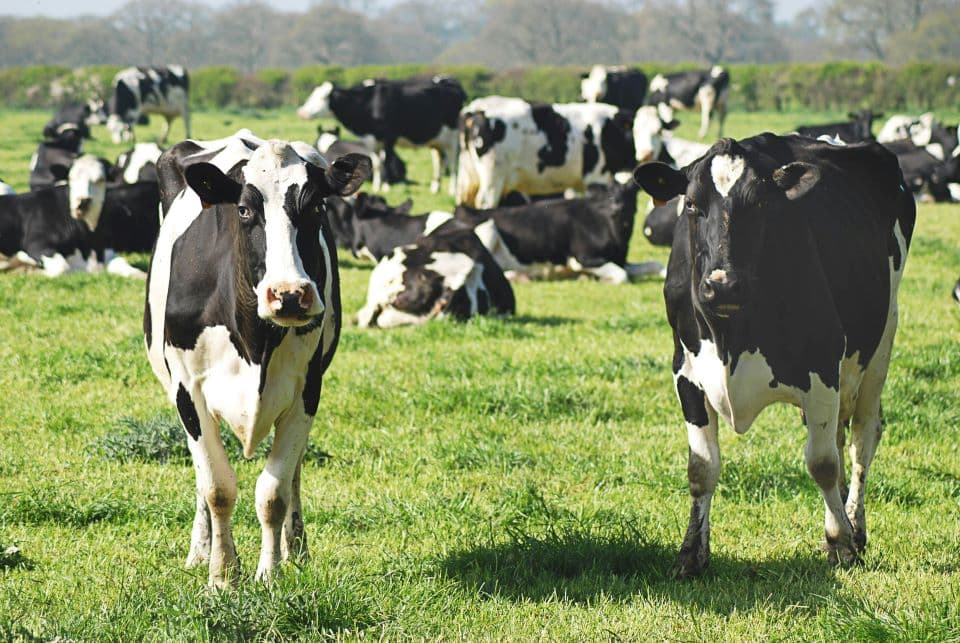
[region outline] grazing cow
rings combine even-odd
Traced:
[[[221,442],[219,423],[223,420],[236,433],[248,458],[275,425],[275,438],[265,467],[256,484],[256,511],[262,527],[262,544],[256,578],[270,578],[281,557],[301,559],[307,555],[300,500],[300,466],[319,401],[321,381],[336,349],[341,317],[336,253],[323,210],[326,196],[350,194],[370,175],[368,158],[349,154],[325,169],[315,150],[308,160],[297,151],[306,147],[275,140],[258,144],[248,138],[205,145],[186,140],[165,152],[158,165],[164,193],[176,192],[163,221],[150,265],[144,319],[145,342],[151,367],[178,411],[195,467],[197,502],[187,566],[209,562],[209,583],[226,587],[240,572],[229,521],[237,498],[237,480]]]
[[[351,250],[354,256],[366,258],[378,262],[398,247],[412,243],[420,236],[427,234],[441,224],[453,217],[450,213],[437,211],[421,215],[409,215],[412,204],[410,200],[396,207],[389,206],[382,198],[360,192],[353,200],[352,204],[342,199],[331,199],[328,215],[339,247]]]
[[[674,239],[664,291],[668,319],[674,334],[673,378],[689,436],[688,476],[692,503],[689,526],[676,563],[679,577],[698,575],[709,565],[709,509],[720,471],[717,417],[722,416],[739,433],[746,432],[762,408],[779,401],[799,406],[808,429],[805,456],[808,471],[818,485],[826,506],[825,524],[827,559],[833,564],[854,564],[865,546],[864,484],[882,429],[880,396],[888,369],[897,322],[897,293],[915,221],[915,205],[904,184],[895,158],[876,143],[839,146],[802,137],[764,134],[740,141],[720,140],[702,160],[680,171],[658,163],[638,167],[634,177],[655,199],[666,200],[684,194],[684,209]],[[837,449],[844,441],[844,425],[852,418],[852,474],[847,494],[844,462]]]
[[[373,190],[388,189],[390,185],[408,183],[406,173],[406,166],[402,159],[395,153],[381,160],[381,153],[377,151],[375,140],[369,136],[359,140],[348,140],[340,138],[340,126],[335,127],[330,130],[326,130],[319,125],[316,147],[329,163],[341,156],[351,153],[363,154],[370,157],[373,169]]]
[[[708,70],[692,70],[664,75],[657,74],[650,83],[649,92],[645,102],[649,106],[665,106],[675,109],[692,110],[699,106],[701,114],[701,125],[698,138],[704,138],[707,133],[711,117],[716,114],[718,125],[718,137],[722,135],[723,124],[727,113],[727,103],[730,79],[728,71],[719,66],[715,66]]]
[[[51,277],[74,271],[98,272],[106,268],[108,273],[131,277],[143,277],[144,273],[129,265],[123,258],[115,256],[103,215],[106,195],[106,174],[102,160],[86,155],[77,159],[69,171],[68,185],[51,186],[26,193],[0,197],[0,269],[36,269]],[[155,217],[156,207],[155,203],[152,211]]]
[[[122,153],[118,157],[116,164],[123,181],[129,184],[140,182],[158,182],[156,164],[164,149],[154,143],[136,143],[132,149]]]
[[[847,113],[850,121],[797,127],[795,133],[801,136],[817,139],[822,136],[832,137],[846,143],[871,141],[875,140],[872,131],[872,123],[874,119],[883,117],[883,112],[875,113],[868,109]]]
[[[644,223],[643,233],[650,243],[657,246],[671,247],[673,243],[675,229],[678,221],[683,212],[684,202],[683,195],[674,197],[667,201],[658,203],[655,201],[651,203],[651,208],[647,213]]]
[[[681,169],[705,154],[709,148],[708,145],[675,137],[670,130],[675,129],[679,124],[673,117],[673,110],[668,106],[662,105],[658,107],[645,106],[637,110],[634,118],[632,133],[637,163],[646,163],[654,159]]]
[[[190,138],[189,79],[187,71],[179,64],[160,67],[132,67],[119,71],[113,80],[113,93],[109,100],[109,114],[106,125],[111,134],[113,142],[117,144],[133,140],[133,124],[142,123],[146,114],[160,114],[165,120],[160,139],[161,144],[165,142],[173,119],[179,116],[183,118],[187,138]]]
[[[302,119],[333,116],[358,137],[372,136],[388,160],[395,155],[394,146],[424,146],[431,149],[434,173],[430,192],[439,192],[441,179],[444,173],[451,172],[451,191],[454,184],[453,172],[457,164],[458,146],[457,126],[459,113],[467,96],[457,80],[437,75],[433,79],[371,80],[350,88],[338,88],[328,81],[315,88],[304,104],[296,111]],[[374,180],[377,185],[388,182],[375,176]]]
[[[496,262],[471,229],[454,221],[448,221],[431,232],[417,239],[415,243],[398,248],[378,263],[371,273],[366,304],[357,314],[358,325],[362,328],[372,327],[389,328],[404,325],[419,325],[436,318],[450,318],[462,321],[474,316],[491,313],[509,315],[515,313],[515,299],[511,285]]]
[[[663,268],[659,263],[628,264],[626,259],[636,211],[637,185],[631,181],[625,185],[614,184],[605,195],[581,198],[540,201],[526,205],[485,210],[477,210],[461,205],[453,214],[457,220],[474,228],[478,237],[508,276],[557,276],[561,274],[586,274],[608,283],[624,283],[632,276],[659,273]]]
[[[629,70],[624,67],[609,67],[601,65],[595,65],[588,74],[583,74],[581,82],[581,96],[586,103],[604,103],[614,105],[622,109],[634,111],[643,105],[647,90],[648,80],[645,74],[639,70]]]
[[[585,103],[555,104],[530,103],[521,99],[491,96],[474,100],[465,107],[461,117],[461,150],[456,203],[482,208],[496,208],[502,196],[514,190],[530,195],[550,194],[570,189],[582,191],[592,183],[612,183],[616,173],[633,169],[635,155],[631,133],[632,113],[610,105]]]

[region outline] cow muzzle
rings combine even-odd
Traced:
[[[265,288],[260,302],[260,317],[282,326],[303,326],[324,312],[325,308],[313,283],[308,281],[282,282],[271,284]]]
[[[704,311],[716,317],[727,318],[738,314],[743,308],[746,302],[744,281],[733,274],[721,269],[715,269],[702,279],[697,290],[698,299]]]

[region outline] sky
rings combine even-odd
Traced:
[[[125,4],[128,0],[90,0],[78,2],[77,0],[0,0],[0,15],[31,16],[43,16],[59,18],[71,17],[79,15],[107,15]],[[816,4],[818,0],[774,0],[777,20],[788,20],[801,10]],[[310,4],[310,0],[266,0],[266,3],[280,10],[289,11],[305,11]],[[204,0],[205,4],[218,7],[229,4],[234,0]]]

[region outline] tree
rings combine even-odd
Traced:
[[[162,64],[173,62],[169,57],[171,53],[179,60],[182,54],[168,47],[175,35],[190,29],[191,25],[190,15],[200,9],[197,5],[189,5],[179,0],[131,0],[112,15],[112,22],[119,30],[127,35],[127,44],[135,59],[127,62],[137,62],[141,64]]]
[[[833,0],[827,11],[825,20],[835,41],[850,43],[858,53],[884,60],[888,57],[890,40],[898,34],[909,33],[917,29],[924,17],[932,11],[946,8],[947,5],[956,5],[948,0]]]

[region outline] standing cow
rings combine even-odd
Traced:
[[[826,549],[830,563],[847,565],[857,561],[866,544],[864,483],[882,431],[881,394],[887,373],[898,319],[897,294],[915,221],[915,207],[894,156],[875,143],[840,146],[796,136],[762,135],[740,141],[722,139],[700,160],[680,172],[660,163],[637,167],[635,178],[658,201],[684,194],[684,211],[677,226],[664,291],[668,318],[674,334],[673,378],[689,437],[688,475],[692,504],[689,525],[676,563],[679,577],[699,575],[709,564],[709,509],[720,471],[717,416],[721,416],[739,433],[745,433],[763,408],[778,401],[800,406],[807,428],[805,462],[825,501]],[[848,492],[844,463],[838,448],[844,441],[844,425],[852,419],[852,473]]]
[[[301,118],[316,118],[333,116],[358,137],[372,136],[388,162],[395,153],[394,146],[427,147],[431,150],[434,168],[431,192],[439,192],[442,175],[450,172],[452,192],[458,152],[458,115],[467,95],[457,80],[437,75],[431,79],[388,80],[384,79],[370,80],[350,88],[338,88],[328,81],[315,88],[304,104],[296,111]],[[382,181],[375,175],[374,181],[378,186]]]
[[[588,74],[583,74],[581,82],[581,96],[585,102],[610,104],[628,110],[635,110],[643,105],[647,90],[648,82],[646,75],[640,70],[629,70],[624,67],[611,67],[600,65],[595,65]]]
[[[113,81],[113,91],[108,104],[109,114],[106,125],[111,134],[113,142],[117,144],[133,140],[133,125],[146,123],[146,114],[160,114],[165,120],[159,143],[163,144],[167,138],[172,120],[179,116],[183,118],[187,138],[190,138],[189,79],[187,71],[178,64],[161,67],[131,67],[118,72]]]
[[[715,66],[708,70],[691,70],[664,75],[657,74],[650,83],[649,93],[646,100],[646,105],[657,106],[662,105],[677,109],[691,110],[699,107],[701,114],[701,126],[698,134],[701,139],[706,136],[711,116],[716,113],[718,125],[718,137],[722,135],[723,124],[727,113],[727,102],[730,79],[729,74],[723,67]]]
[[[211,155],[208,147],[187,140],[166,151],[158,165],[164,193],[177,193],[166,211],[150,267],[144,327],[149,362],[181,418],[195,467],[197,502],[187,566],[209,562],[209,582],[220,587],[235,579],[239,568],[230,523],[237,496],[237,480],[220,440],[219,421],[224,420],[237,435],[248,458],[275,425],[275,437],[266,465],[256,484],[256,509],[263,531],[257,578],[269,578],[281,558],[303,558],[307,553],[300,500],[300,466],[319,400],[321,381],[337,346],[341,318],[337,259],[323,207],[326,196],[351,194],[369,176],[369,159],[349,154],[326,169],[305,159],[291,143],[273,140],[257,144],[246,138]]]

